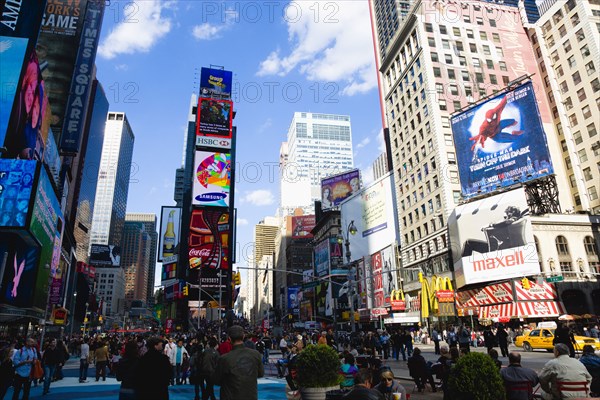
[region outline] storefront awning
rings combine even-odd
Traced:
[[[536,318],[557,317],[565,312],[564,306],[561,302],[551,301],[522,301],[524,302],[509,303],[487,306],[483,306],[479,308],[479,318],[493,319],[528,318]]]

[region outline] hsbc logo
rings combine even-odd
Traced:
[[[198,136],[196,139],[196,146],[214,147],[223,148],[231,148],[231,139],[225,138],[219,138],[203,136]]]

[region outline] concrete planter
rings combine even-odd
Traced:
[[[335,390],[339,389],[339,385],[335,385],[337,386],[322,388],[300,388],[302,396],[302,400],[326,400],[326,394],[328,391]]]

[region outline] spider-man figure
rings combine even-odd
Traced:
[[[500,134],[504,128],[516,125],[518,122],[514,119],[509,119],[501,120],[501,114],[507,103],[507,97],[505,96],[496,107],[486,111],[484,122],[480,125],[479,134],[468,139],[475,142],[470,149],[473,151],[478,143],[480,143],[482,148],[484,147],[485,140],[489,138],[493,138]],[[502,139],[506,140],[506,135],[511,136],[520,136],[524,131],[514,131],[511,133],[507,134],[506,133]],[[500,142],[504,140],[496,140]]]

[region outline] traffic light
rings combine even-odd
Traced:
[[[530,282],[528,278],[523,278],[522,277],[521,282],[523,289],[529,290],[531,287],[531,286]]]
[[[238,272],[233,275],[234,284],[237,285],[241,285],[241,274],[242,273]]]
[[[187,285],[183,286],[183,296],[186,296],[186,298],[189,294],[189,289]]]

